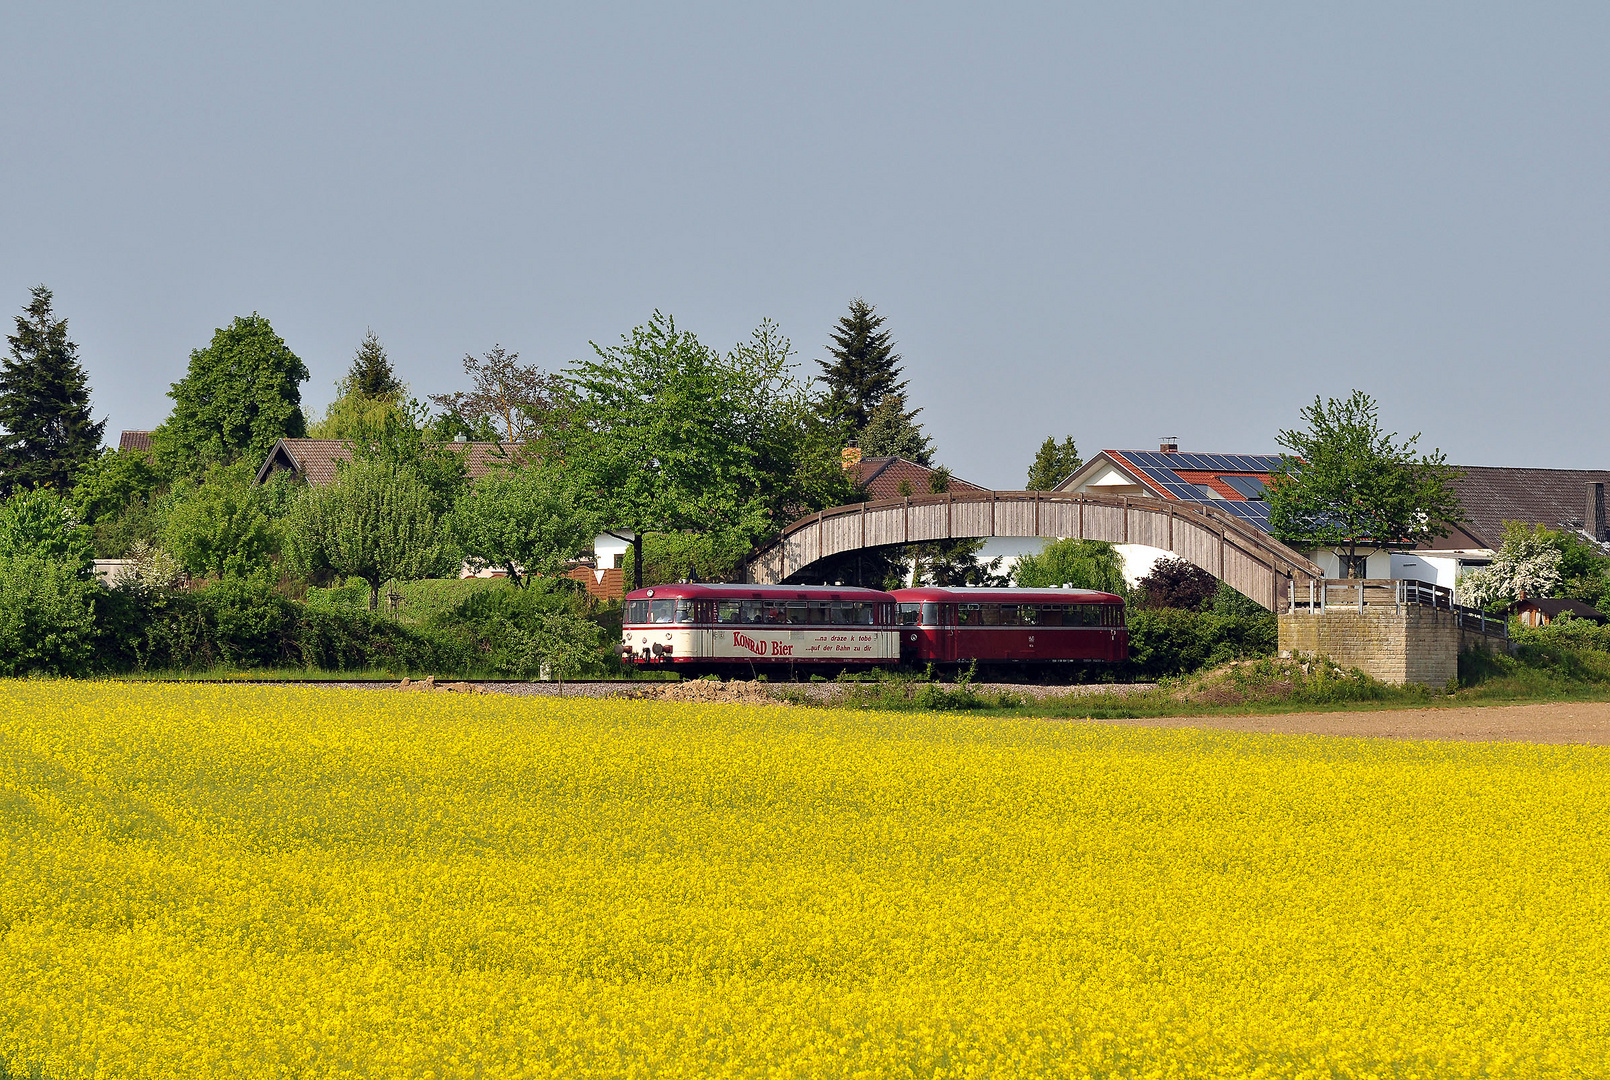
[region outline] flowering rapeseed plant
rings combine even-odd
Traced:
[[[1037,1076],[1216,1077],[1601,1076],[1610,1070],[1610,813],[1610,759],[1602,749],[1268,737],[972,717],[238,687],[0,682],[0,1057],[51,1077]]]

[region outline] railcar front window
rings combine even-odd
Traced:
[[[655,624],[671,624],[675,618],[677,601],[673,599],[655,599],[650,602],[651,608],[651,621]]]
[[[628,601],[626,606],[625,623],[629,625],[639,625],[646,624],[649,620],[649,601],[640,599]]]

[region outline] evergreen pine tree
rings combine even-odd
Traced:
[[[819,360],[828,390],[827,409],[830,418],[846,425],[854,435],[859,435],[867,426],[874,410],[886,397],[901,393],[908,383],[901,379],[900,357],[893,351],[894,344],[888,331],[882,329],[885,320],[863,299],[858,297],[850,302],[849,313],[841,318],[832,334],[834,344],[828,349],[833,361]]]
[[[98,454],[105,423],[92,422],[87,377],[77,358],[77,347],[68,337],[67,320],[54,318],[51,290],[43,285],[34,287],[24,315],[16,317],[16,335],[8,335],[11,355],[0,364],[0,494],[49,484],[62,493],[70,489],[78,469]]]
[[[1041,446],[1029,471],[1026,490],[1053,490],[1057,484],[1071,476],[1082,464],[1072,436],[1068,436],[1059,446],[1052,437],[1048,437]]]
[[[341,388],[344,393],[354,393],[368,400],[397,402],[406,388],[396,376],[382,344],[371,328],[366,333]]]
[[[932,465],[934,445],[915,418],[920,409],[906,412],[904,394],[894,393],[885,396],[873,410],[860,435],[859,445],[865,457],[899,456],[926,467]]]

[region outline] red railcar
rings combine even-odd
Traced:
[[[880,590],[835,586],[779,586],[732,584],[679,584],[637,590],[626,595],[620,653],[627,662],[643,666],[675,665],[680,668],[744,672],[763,666],[797,665],[820,668],[896,663],[900,648],[894,620],[895,598]]]
[[[1119,662],[1127,659],[1128,640],[1123,599],[1116,595],[1088,590],[991,588],[933,588],[895,589],[900,627],[900,659],[907,664],[962,664],[966,663],[1028,665],[1079,662]]]

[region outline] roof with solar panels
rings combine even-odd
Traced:
[[[1140,496],[1209,504],[1234,515],[1264,531],[1269,532],[1267,492],[1273,475],[1281,469],[1282,458],[1279,454],[1268,455],[1180,452],[1176,443],[1167,440],[1156,450],[1103,450],[1056,487],[1057,491]]]

